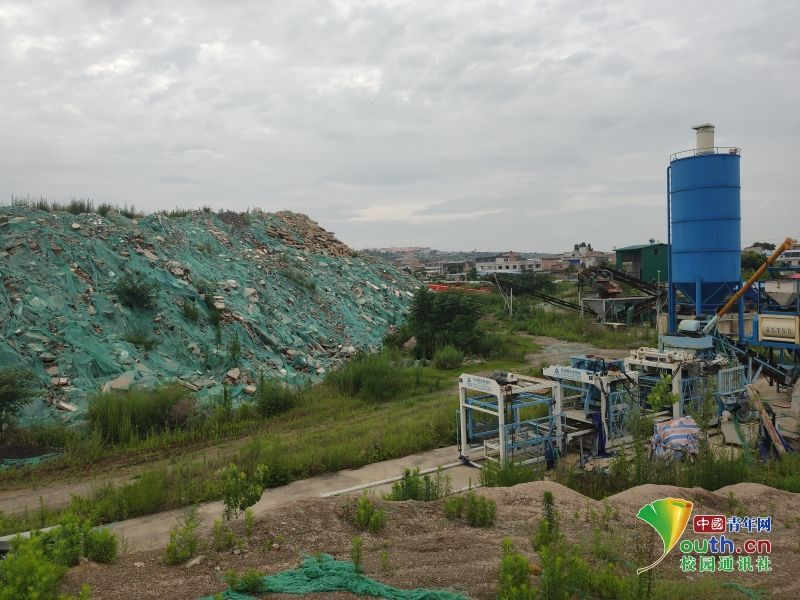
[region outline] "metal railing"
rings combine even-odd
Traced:
[[[683,158],[691,157],[701,155],[718,154],[741,155],[741,149],[737,147],[710,147],[708,148],[695,148],[674,153],[670,155],[670,162]]]

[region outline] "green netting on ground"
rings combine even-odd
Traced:
[[[356,254],[307,217],[293,213],[209,213],[198,211],[176,219],[157,214],[133,220],[113,212],[104,217],[93,213],[76,215],[17,207],[0,207],[0,367],[30,368],[42,382],[44,399],[31,404],[22,418],[23,423],[79,418],[90,396],[117,379],[118,387],[148,387],[177,379],[202,397],[219,397],[225,381],[236,402],[261,374],[295,384],[318,381],[357,349],[376,349],[390,326],[401,323],[417,281],[376,259]],[[156,305],[150,310],[133,309],[120,303],[113,290],[120,277],[135,271],[157,286]],[[60,399],[78,407],[76,413],[61,412],[52,407]],[[222,305],[219,331],[207,301]],[[134,333],[154,342],[151,350],[131,342]],[[238,381],[225,380],[226,372],[236,366],[242,371]],[[194,319],[185,306],[196,308]]]
[[[300,568],[280,573],[276,575],[263,577],[266,593],[281,593],[306,594],[323,592],[348,591],[361,596],[370,596],[392,600],[465,600],[465,596],[455,592],[446,590],[420,589],[402,590],[379,582],[356,572],[352,563],[338,560],[324,553],[319,558],[306,556]],[[221,594],[225,600],[255,600],[254,596],[231,590],[227,590]],[[208,596],[198,600],[214,600],[214,596]]]
[[[33,466],[59,457],[62,454],[56,453],[50,453],[32,457],[0,459],[0,470],[24,466],[28,465]]]

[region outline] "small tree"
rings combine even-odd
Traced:
[[[136,271],[126,274],[119,279],[112,290],[119,299],[121,303],[132,308],[148,309],[154,307],[158,288],[157,284],[149,280],[140,272]]]
[[[248,474],[240,470],[233,463],[223,471],[222,477],[224,486],[223,490],[224,498],[224,518],[228,520],[235,519],[240,513],[256,503],[261,497],[269,477],[269,471],[267,465],[258,465],[253,473]]]
[[[14,424],[21,411],[31,400],[35,394],[34,377],[31,372],[18,369],[7,369],[0,369],[0,441],[4,441],[6,429]]]

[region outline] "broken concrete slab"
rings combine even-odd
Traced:
[[[124,373],[110,382],[110,389],[118,391],[126,391],[130,389],[133,384],[134,380],[135,373],[133,371],[129,371]]]

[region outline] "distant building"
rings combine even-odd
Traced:
[[[566,267],[563,261],[559,258],[544,258],[542,261],[543,272],[544,271],[551,273],[563,273]]]
[[[758,245],[754,245],[747,247],[742,250],[743,253],[753,253],[761,255],[766,257],[770,255],[773,251]]]
[[[543,269],[543,259],[539,258],[523,259],[513,252],[508,252],[496,256],[486,257],[476,259],[476,268],[478,275],[487,275],[496,273],[509,274],[520,274],[528,272],[541,272]]]
[[[669,246],[664,243],[650,243],[646,244],[630,246],[616,249],[616,269],[647,282],[667,282],[668,274],[668,264]]]
[[[791,249],[785,251],[781,254],[776,262],[780,265],[784,265],[794,269],[800,269],[800,243],[793,244]]]
[[[613,254],[599,251],[589,251],[582,256],[582,265],[587,268],[605,265],[610,264]]]

